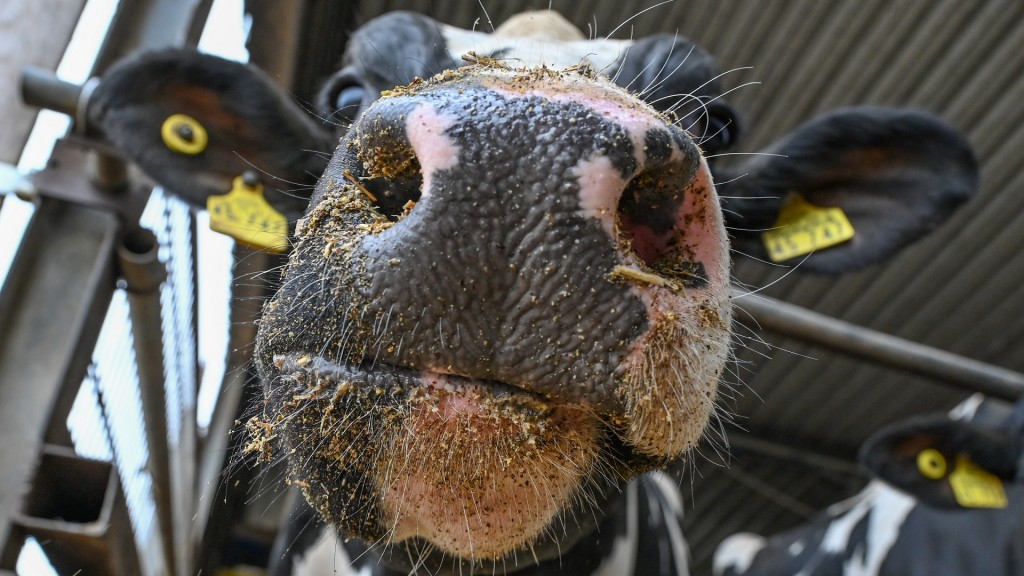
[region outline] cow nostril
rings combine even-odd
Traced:
[[[349,177],[371,200],[379,211],[391,220],[398,220],[404,217],[421,198],[424,181],[421,163],[412,146],[388,130],[363,131],[356,142],[358,159],[362,160],[357,181]]]
[[[632,179],[620,198],[617,211],[617,222],[621,243],[646,265],[654,269],[677,252],[676,245],[675,215],[681,201],[682,192],[670,193],[656,175],[643,172]]]
[[[703,267],[686,244],[680,222],[685,219],[681,217],[685,195],[671,171],[662,169],[640,174],[631,181],[619,200],[616,222],[620,249],[636,256],[637,262],[656,275],[675,282],[686,288],[696,288],[704,286],[707,280]]]
[[[421,196],[422,176],[418,173],[410,176],[389,178],[381,177],[363,179],[359,183],[379,211],[388,218],[396,221],[406,216],[415,206]]]

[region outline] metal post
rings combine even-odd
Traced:
[[[74,117],[78,109],[82,86],[59,79],[52,71],[30,66],[24,66],[21,73],[21,96],[24,103],[30,106],[49,109]]]
[[[46,446],[29,495],[24,503],[23,510],[14,520],[16,529],[22,536],[33,536],[44,546],[51,562],[60,573],[84,576],[133,576],[141,574],[140,560],[133,535],[123,489],[116,469],[112,463],[85,459],[79,456],[70,448]]]
[[[232,470],[232,463],[239,458],[237,451],[242,447],[239,438],[230,434],[251,401],[261,393],[250,369],[252,344],[255,339],[258,319],[269,290],[263,279],[263,273],[279,262],[270,254],[236,246],[234,252],[235,265],[233,270],[230,341],[232,347],[229,352],[222,389],[201,457],[198,509],[195,525],[197,568],[204,573],[215,569],[220,560],[224,545],[229,539],[243,508],[255,471],[241,465]]]
[[[903,370],[950,384],[971,392],[980,392],[993,397],[1014,401],[1024,396],[1024,374],[961,356],[839,320],[790,304],[758,295],[750,295],[734,289],[733,298],[740,312],[737,316],[742,322],[748,316],[756,327],[882,365]]]
[[[170,454],[168,439],[166,387],[163,348],[163,332],[160,295],[160,287],[168,275],[158,256],[159,243],[151,231],[137,227],[126,234],[117,250],[120,267],[126,284],[140,387],[140,393],[148,450],[148,467],[151,473],[158,526],[161,536],[166,563],[171,574],[177,573],[176,568],[173,503],[172,496]]]
[[[747,451],[778,459],[793,461],[812,469],[834,472],[839,474],[856,478],[864,478],[866,474],[855,461],[810,450],[804,447],[785,444],[766,439],[747,433],[730,430],[728,434],[728,441],[729,447],[738,451]]]
[[[16,286],[0,295],[0,426],[0,437],[11,442],[0,447],[2,461],[19,463],[0,472],[0,551],[7,545],[9,513],[16,508],[40,444],[32,428],[44,425],[54,413],[57,432],[46,435],[52,441],[59,430],[85,370],[114,286],[114,250],[122,224],[131,227],[141,213],[147,195],[111,193],[125,190],[128,177],[123,163],[112,150],[89,154],[87,165],[72,153],[73,162],[53,163],[70,169],[41,173],[49,178],[44,185],[37,179],[43,204],[76,214],[100,214],[109,221],[111,232],[102,250],[86,238],[91,228],[72,218],[52,233],[30,231],[19,256],[24,265],[9,276]],[[92,73],[101,74],[116,60],[139,49],[195,45],[213,0],[139,0],[120,3]],[[175,494],[161,487],[154,500],[162,510],[160,521],[164,547],[177,545],[177,563],[167,554],[172,576],[192,574],[188,546],[193,508],[188,489]],[[83,88],[29,72],[23,86],[26,100],[75,116],[78,135],[89,133],[81,116],[92,81]],[[161,442],[165,454],[150,454],[157,468],[170,459],[194,458],[194,430],[183,431],[181,437],[171,440],[178,452],[169,454],[165,420]],[[67,384],[61,392],[23,374],[33,373],[18,362],[55,370],[73,357],[75,368],[60,372]],[[65,318],[58,312],[89,298],[91,303],[81,307],[90,313],[95,325],[78,335],[73,317]],[[59,332],[56,337],[34,338],[21,316],[48,316],[38,322]],[[87,266],[102,255],[106,268],[102,290],[82,280],[90,279]],[[193,483],[193,462],[173,462],[170,471],[184,477],[180,483]],[[163,371],[163,363],[144,351],[137,352],[141,370]],[[36,212],[40,230],[49,230],[54,224],[54,209],[47,207]],[[150,397],[146,422],[154,422],[156,409],[166,410],[159,397]],[[163,386],[145,382],[151,377],[141,375],[144,399],[149,391],[163,396]],[[52,270],[44,287],[21,279]],[[153,469],[154,483],[169,482],[168,470]],[[165,522],[177,519],[178,536],[172,540]],[[178,500],[173,517],[167,505],[167,497]],[[8,567],[10,545],[6,556],[0,557],[0,571]],[[17,389],[32,381],[31,394],[23,394]],[[153,558],[157,571],[162,571],[163,559]],[[67,256],[53,258],[51,254],[61,248]],[[183,425],[194,426],[192,416],[183,418]],[[81,176],[91,171],[94,186]],[[147,340],[137,330],[136,342]],[[47,411],[47,403],[61,407]],[[67,444],[70,440],[58,438],[58,443]],[[22,354],[24,346],[34,353]],[[151,430],[150,438],[161,435]]]
[[[12,517],[17,514],[40,454],[44,437],[49,436],[55,444],[70,445],[64,420],[53,415],[66,415],[88,366],[115,284],[114,248],[121,228],[113,213],[70,205],[59,201],[43,200],[33,217],[0,295],[0,436],[5,440],[0,445],[0,514],[0,568],[12,569],[10,533]]]

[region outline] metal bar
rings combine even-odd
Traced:
[[[82,86],[59,79],[54,72],[31,66],[24,66],[21,72],[21,96],[24,103],[30,106],[54,110],[75,118],[78,109],[80,97],[82,93]]]
[[[828,455],[808,449],[758,437],[754,435],[730,430],[728,437],[729,447],[737,451],[745,451],[757,453],[769,457],[793,461],[814,469],[835,472],[839,474],[861,478],[865,478],[865,473],[856,462],[832,455]]]
[[[85,459],[79,456],[71,448],[46,446],[23,510],[15,519],[16,530],[24,536],[32,536],[36,538],[59,573],[86,576],[95,575],[134,576],[142,573],[140,561],[133,537],[125,497],[117,471],[112,463]]]
[[[2,206],[3,200],[6,195],[12,194],[22,198],[29,198],[35,195],[36,192],[35,187],[28,176],[20,172],[16,166],[0,162],[0,206]]]
[[[252,27],[247,44],[251,62],[266,72],[279,84],[289,90],[293,88],[301,34],[302,18],[308,0],[245,0],[245,9],[252,17]]]
[[[0,116],[3,120],[3,129],[0,133],[0,162],[17,164],[37,117],[36,110],[22,106],[18,99],[18,86],[9,80],[15,77],[22,66],[28,64],[52,70],[56,68],[66,50],[86,0],[61,0],[57,2],[41,2],[37,0],[2,0],[0,11],[0,78],[4,79],[0,84]]]
[[[143,195],[127,194],[120,200],[140,200],[127,209],[94,190],[83,176],[87,171],[84,164],[73,163],[74,190],[59,181],[43,184],[36,178],[43,204],[60,206],[73,213],[101,213],[114,231],[104,249],[107,285],[100,291],[82,283],[94,255],[90,242],[68,240],[71,250],[54,239],[75,238],[90,230],[72,219],[49,234],[40,233],[27,239],[19,257],[26,261],[24,274],[31,275],[33,266],[52,258],[59,266],[42,266],[44,270],[54,269],[52,290],[42,290],[33,285],[23,286],[12,268],[11,279],[18,284],[18,291],[40,296],[27,304],[24,296],[10,297],[6,285],[0,297],[0,341],[13,334],[14,345],[0,343],[0,434],[12,443],[0,446],[0,461],[19,463],[0,472],[0,553],[0,570],[7,568],[11,548],[8,544],[9,512],[17,506],[39,445],[32,426],[42,426],[51,419],[43,409],[24,410],[27,400],[17,388],[32,388],[30,398],[45,406],[46,400],[62,408],[48,411],[54,415],[53,429],[62,428],[69,407],[95,345],[95,340],[114,285],[114,248],[122,221],[128,225],[136,222],[145,200]],[[115,61],[139,49],[193,44],[211,5],[210,0],[141,0],[121,3],[93,69],[94,74],[102,73]],[[88,297],[94,302],[85,308],[97,318],[92,338],[77,338],[64,349],[60,338],[37,338],[21,329],[20,315],[47,315],[49,308],[68,306]],[[84,358],[64,373],[69,384],[59,394],[51,387],[40,386],[38,378],[21,377],[7,381],[8,373],[18,376],[29,371],[22,366],[20,371],[7,367],[21,362],[43,369],[61,365],[69,358]],[[43,81],[47,104],[79,117],[90,85],[75,99],[75,86]],[[127,180],[123,164],[115,157],[92,157],[93,182],[108,189],[123,189]],[[184,530],[177,543],[182,552],[176,571],[165,569],[161,553],[151,557],[150,567],[156,572],[180,576],[190,573]],[[54,313],[44,323],[63,337],[75,334],[73,321]],[[35,217],[48,227],[53,225],[49,209],[39,211]],[[49,255],[58,248],[75,261],[73,266]],[[88,209],[78,205],[83,198],[103,210]],[[187,512],[179,521],[186,531],[191,525]],[[192,458],[190,448],[174,455],[178,458]],[[153,471],[154,480],[166,481],[169,475]],[[18,354],[23,347],[35,347],[36,354]],[[191,442],[192,436],[187,433],[172,442]],[[54,201],[53,196],[63,196],[71,202]],[[153,542],[152,538],[142,544],[145,549]],[[140,358],[140,365],[155,363]],[[30,249],[36,252],[31,257],[24,256]],[[19,434],[7,434],[17,426]],[[84,133],[86,126],[78,126],[79,133]],[[8,413],[26,416],[8,418]],[[187,471],[192,462],[181,465]],[[50,438],[61,434],[46,432]]]
[[[34,214],[0,295],[0,438],[4,439],[0,446],[0,518],[0,547],[9,549],[0,560],[0,568],[14,568],[5,564],[9,559],[11,519],[17,513],[40,454],[44,435],[54,444],[70,445],[65,419],[89,363],[115,284],[114,250],[120,230],[117,218],[108,212],[74,206],[59,201],[43,200]]]
[[[197,551],[197,570],[205,574],[216,569],[221,556],[241,513],[254,473],[248,466],[242,466],[232,469],[232,460],[237,461],[239,454],[235,453],[244,443],[240,438],[231,436],[231,430],[244,414],[248,404],[262,392],[252,373],[251,351],[256,334],[258,318],[269,291],[262,274],[278,261],[268,254],[235,245],[230,322],[229,351],[222,389],[201,455],[200,488],[194,535]],[[225,477],[225,470],[231,470],[231,478]]]
[[[839,320],[790,304],[758,295],[751,295],[734,288],[733,299],[740,311],[740,320],[745,321],[743,315],[749,316],[756,327],[886,366],[903,370],[953,385],[965,390],[1011,401],[1024,397],[1024,374],[961,356]]]
[[[141,214],[149,197],[149,190],[137,187],[126,191],[125,182],[119,182],[112,172],[100,178],[93,169],[97,167],[97,147],[102,155],[111,156],[103,146],[99,146],[95,141],[69,136],[56,142],[49,168],[32,176],[33,188],[18,190],[19,196],[26,199],[45,197],[64,201],[78,206],[98,208],[117,214],[122,222],[136,222]]]
[[[134,50],[185,46],[189,43],[190,32],[195,28],[193,23],[197,17],[205,16],[204,3],[199,0],[138,0],[130,2],[121,2],[114,20],[96,62],[95,73],[102,74],[115,62]]]
[[[160,287],[167,277],[166,269],[158,257],[159,243],[151,231],[136,227],[126,234],[117,249],[118,261],[126,284],[140,387],[140,393],[149,458],[148,467],[151,473],[157,520],[163,546],[165,561],[171,574],[176,574],[174,526],[175,519],[172,497],[170,452],[168,441],[167,408]]]
[[[98,78],[92,78],[84,85],[79,85],[62,80],[49,71],[30,67],[22,68],[20,80],[22,98],[26,104],[48,109],[71,116],[74,121],[76,130],[79,135],[85,135],[90,133],[85,112],[91,95],[100,82]],[[100,190],[108,192],[123,192],[129,182],[127,165],[120,152],[107,146],[91,142],[89,171],[93,181]],[[89,187],[88,193],[93,194],[96,192]],[[63,188],[57,187],[56,192],[62,192]],[[89,203],[83,198],[83,203]]]
[[[199,297],[198,244],[196,214],[191,209],[188,213],[189,263],[192,281],[189,291],[192,299],[191,314],[191,325],[187,335],[195,345],[195,352],[191,366],[195,381],[191,383],[182,382],[180,389],[182,397],[180,408],[180,436],[172,454],[172,461],[175,478],[173,499],[176,518],[181,518],[174,528],[179,564],[188,575],[195,574],[195,549],[192,542],[197,505],[196,497],[199,468],[197,413],[197,401],[202,375],[199,359],[198,307]]]

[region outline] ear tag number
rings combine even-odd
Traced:
[[[837,207],[825,208],[812,205],[797,194],[791,194],[790,198],[782,208],[774,228],[763,233],[763,240],[771,260],[777,263],[837,245],[847,241],[853,237],[855,232],[849,220],[841,209]]]
[[[213,230],[230,236],[242,243],[256,249],[261,249],[276,253],[283,253],[288,245],[287,233],[288,229],[287,218],[271,206],[264,197],[262,183],[247,183],[245,176],[234,177],[232,190],[228,194],[210,196],[207,200],[207,207],[210,217],[210,226]]]
[[[190,116],[183,114],[175,114],[168,117],[164,122],[161,128],[161,136],[165,145],[172,151],[186,155],[198,155],[206,149],[208,142],[208,134],[200,122]]]
[[[1007,508],[1008,502],[1002,480],[981,468],[965,457],[961,456],[957,460],[956,468],[950,475],[949,480],[955,499],[960,506],[967,508]]]

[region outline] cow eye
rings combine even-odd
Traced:
[[[335,110],[335,117],[340,117],[352,121],[358,112],[363,100],[365,89],[361,86],[355,85],[351,85],[342,89],[338,92],[334,102]]]
[[[706,128],[698,135],[701,148],[709,154],[714,154],[722,151],[734,144],[738,135],[738,126],[735,118],[727,108],[709,107]]]
[[[919,472],[926,478],[933,480],[937,480],[945,477],[948,468],[946,458],[938,450],[932,449],[926,449],[919,453],[917,459],[917,464]]]
[[[732,141],[732,137],[729,124],[727,120],[717,117],[711,117],[707,131],[708,137],[715,142],[715,149],[722,149],[728,147]]]

